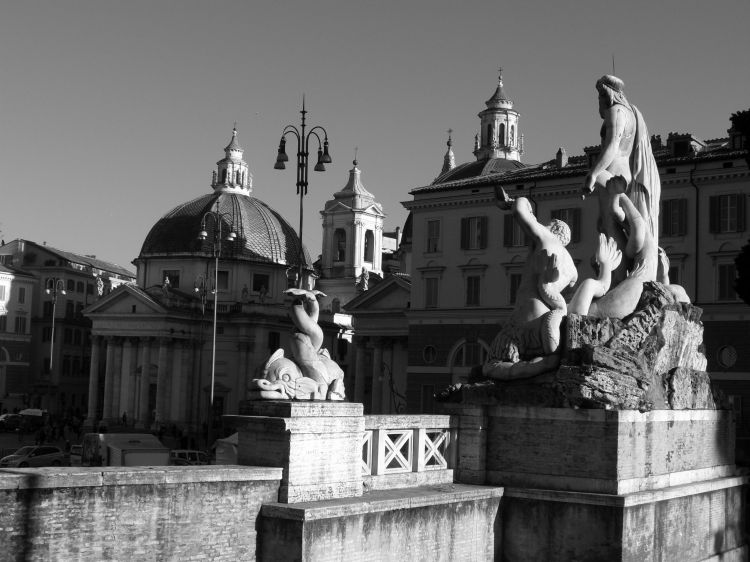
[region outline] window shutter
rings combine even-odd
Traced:
[[[469,218],[461,218],[461,236],[460,245],[461,249],[467,249],[468,247],[469,231],[468,233],[469,227]]]
[[[719,196],[713,196],[709,198],[709,230],[711,233],[715,233],[719,232],[719,224],[720,220],[719,215]]]
[[[479,248],[484,250],[487,246],[488,236],[488,217],[484,216],[479,218],[480,238]]]
[[[679,221],[678,219],[679,226],[679,230],[678,234],[683,235],[687,234],[687,199],[679,199]]]
[[[503,244],[506,248],[512,246],[513,224],[513,216],[507,213],[504,217],[504,229]]]
[[[738,232],[744,232],[746,227],[746,221],[745,198],[744,194],[737,194],[737,226]]]

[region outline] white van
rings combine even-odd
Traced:
[[[169,464],[169,450],[154,436],[150,434],[114,434],[89,433],[84,436],[81,458],[81,466],[165,466]]]

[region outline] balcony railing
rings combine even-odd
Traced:
[[[373,415],[365,417],[365,431],[362,443],[362,472],[366,489],[386,489],[428,484],[449,483],[453,481],[453,469],[455,462],[457,423],[449,415]]]

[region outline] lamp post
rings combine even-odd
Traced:
[[[214,400],[216,353],[217,315],[218,275],[218,268],[222,241],[234,242],[237,234],[232,230],[223,238],[222,233],[223,219],[231,226],[234,217],[227,213],[220,213],[217,199],[215,210],[209,211],[204,214],[201,221],[201,229],[198,235],[198,239],[203,241],[209,238],[208,227],[212,225],[212,234],[211,238],[215,269],[214,274],[213,299],[213,324],[212,357],[209,410],[207,436],[207,446],[210,447],[210,437],[212,433]],[[207,291],[206,279],[201,276],[201,287],[195,286],[196,292],[201,292],[202,311],[205,311],[205,307]]]
[[[299,260],[297,280],[297,287],[302,289],[303,281],[302,277],[304,260],[303,239],[303,197],[307,194],[308,184],[308,168],[309,142],[311,137],[315,137],[318,142],[317,161],[313,171],[325,171],[325,164],[332,162],[329,152],[329,145],[327,132],[322,126],[315,126],[306,132],[306,113],[304,96],[301,112],[301,124],[300,129],[293,125],[288,125],[284,128],[279,145],[277,158],[274,168],[281,170],[285,169],[285,164],[289,159],[285,150],[287,134],[292,135],[297,139],[297,179],[296,183],[297,193],[300,197],[299,210]],[[322,142],[318,130],[323,134]]]
[[[52,296],[52,301],[53,305],[52,314],[52,321],[50,347],[49,369],[51,374],[53,368],[54,346],[55,327],[56,305],[58,294],[66,295],[65,286],[65,281],[61,278],[51,277],[46,280],[46,286],[45,293]]]

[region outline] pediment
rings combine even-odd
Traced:
[[[345,312],[354,314],[360,311],[372,311],[383,310],[406,309],[411,299],[411,283],[402,277],[390,276],[376,285],[371,289],[359,295],[349,302],[344,305]]]
[[[139,314],[163,314],[167,313],[167,309],[157,302],[144,291],[136,286],[130,285],[122,285],[111,293],[98,301],[84,310],[84,314],[89,315],[120,314],[132,314],[134,310]]]

